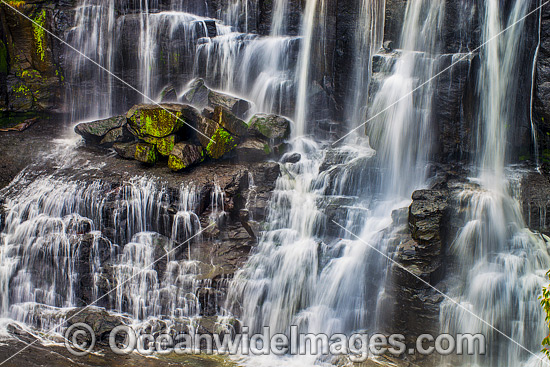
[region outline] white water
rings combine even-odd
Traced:
[[[259,332],[262,326],[269,326],[272,333],[288,332],[291,325],[298,325],[300,332],[327,333],[349,333],[360,330],[379,332],[380,322],[389,310],[385,302],[387,296],[384,286],[390,264],[374,251],[371,246],[384,253],[388,251],[388,234],[383,230],[391,226],[393,210],[409,206],[411,192],[423,184],[430,145],[428,141],[432,86],[424,87],[415,104],[411,98],[397,104],[376,120],[371,129],[376,131],[378,151],[371,150],[365,138],[352,137],[347,145],[339,148],[324,147],[308,139],[300,138],[294,140],[294,150],[302,155],[300,163],[283,165],[283,173],[277,182],[268,217],[269,228],[262,236],[258,248],[246,265],[235,277],[228,298],[228,308],[242,315],[243,324]],[[442,20],[444,5],[429,1],[408,2],[406,20],[403,30],[403,49],[394,71],[388,77],[376,97],[372,110],[373,115],[413,89],[418,79],[431,77],[437,44],[429,31]],[[359,236],[360,242],[334,225],[333,220]],[[279,365],[282,360],[258,361],[251,359],[250,364]],[[313,365],[317,356],[311,355],[300,363]],[[382,14],[368,17],[376,24]],[[315,1],[306,4],[314,11]],[[304,124],[297,134],[306,132]]]
[[[471,181],[480,186],[468,186],[461,195],[460,202],[465,211],[465,224],[451,247],[452,253],[457,258],[459,272],[453,280],[452,296],[456,297],[462,306],[495,328],[490,327],[471,314],[448,301],[442,305],[441,320],[443,330],[452,332],[483,333],[487,338],[490,348],[487,356],[465,357],[461,365],[504,366],[537,366],[542,362],[522,348],[538,353],[541,341],[545,334],[544,319],[538,299],[542,286],[547,283],[545,273],[550,266],[550,259],[546,243],[540,235],[533,234],[526,228],[516,190],[517,184],[507,173],[507,161],[510,153],[507,147],[511,127],[516,121],[515,101],[519,93],[520,57],[524,51],[522,40],[525,22],[521,22],[485,46],[481,52],[481,69],[478,80],[479,102],[476,163],[477,177]],[[483,40],[490,39],[528,13],[530,2],[515,2],[507,15],[497,0],[488,0],[483,11]],[[499,334],[496,330],[501,331],[514,340],[513,342]]]

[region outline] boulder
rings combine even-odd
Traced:
[[[256,162],[264,160],[269,157],[272,151],[269,145],[265,142],[261,140],[255,138],[251,138],[239,144],[235,149],[238,159],[242,161],[249,162]]]
[[[136,148],[138,144],[137,142],[132,142],[128,143],[117,143],[113,144],[113,148],[119,156],[120,156],[125,159],[133,159],[135,158]]]
[[[282,158],[282,163],[296,163],[300,161],[301,159],[301,154],[299,153],[286,153]]]
[[[248,125],[244,121],[240,119],[229,110],[221,106],[217,106],[214,110],[213,119],[215,121],[221,126],[232,134],[238,137],[245,137],[248,133]]]
[[[126,124],[126,120],[125,116],[115,116],[110,118],[105,119],[91,122],[87,122],[76,125],[74,129],[76,133],[82,136],[86,141],[94,143],[99,143],[110,131],[115,129],[120,128]]]
[[[237,139],[222,127],[219,127],[214,133],[206,147],[206,151],[209,156],[214,159],[218,159],[227,153],[233,150],[237,145]]]
[[[139,143],[136,145],[136,149],[134,157],[137,160],[143,163],[150,164],[155,164],[157,160],[157,154],[155,146],[153,144],[145,143]]]
[[[178,101],[178,97],[177,92],[174,86],[170,85],[166,87],[161,91],[160,99],[162,103],[171,102],[176,102]]]
[[[120,325],[124,325],[126,320],[121,317],[113,315],[101,308],[95,307],[86,307],[84,308],[76,308],[67,312],[66,317],[68,326],[71,326],[75,324],[83,323],[89,325],[93,330],[99,344],[108,344],[110,332],[116,327]]]
[[[192,165],[199,163],[204,160],[204,152],[202,146],[198,146],[196,145],[183,142],[175,144],[169,157],[168,164],[169,168],[174,171],[178,171],[186,168]]]
[[[212,90],[206,86],[203,79],[195,79],[189,86],[189,90],[184,94],[185,100],[201,109],[208,107],[214,107],[218,106],[225,107],[238,117],[243,119],[252,107],[252,104],[246,100],[215,91]]]
[[[133,106],[128,112],[127,117],[130,130],[137,138],[144,139],[148,137],[158,138],[162,138],[179,131],[184,126],[187,121],[184,117],[183,111],[186,106],[178,104],[168,104],[154,105],[141,104]]]
[[[102,139],[99,144],[106,147],[111,147],[115,143],[122,143],[129,142],[135,139],[133,135],[129,131],[125,125],[121,127],[110,130]]]
[[[158,152],[159,153],[164,156],[168,156],[171,152],[174,147],[175,143],[179,141],[177,134],[172,134],[165,137],[160,138],[150,137],[144,137],[143,140],[147,143],[155,145]]]
[[[290,136],[290,121],[284,117],[272,114],[265,114],[261,113],[259,114],[255,114],[250,120],[248,125],[250,134],[261,138],[268,139],[275,144],[279,144]]]
[[[226,130],[215,121],[204,117],[199,124],[198,129],[201,133],[198,137],[199,142],[205,149],[209,157],[216,159],[218,159],[235,148],[237,146],[238,138],[234,136]]]

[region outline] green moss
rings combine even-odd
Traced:
[[[41,61],[45,61],[46,37],[45,27],[46,13],[45,8],[34,20],[33,27],[33,31],[36,48],[36,52],[39,57]]]
[[[139,123],[138,121],[136,112],[131,118],[131,120],[136,127],[139,135],[147,135],[160,138],[168,135],[182,127],[185,123],[181,118],[181,112],[170,112],[160,108],[156,108],[154,109],[142,109],[139,113]]]
[[[271,153],[271,149],[268,144],[264,144],[264,145],[263,149],[266,154],[269,155]]]
[[[236,142],[232,135],[227,132],[227,131],[220,127],[216,131],[211,138],[206,148],[207,154],[211,157],[215,159],[219,159],[225,154],[233,149],[237,146]]]
[[[153,164],[157,162],[157,157],[156,152],[154,146],[147,144],[140,144],[142,143],[136,145],[135,159],[141,162],[149,164]]]
[[[550,163],[550,149],[546,149],[542,151],[542,161],[545,163]]]
[[[173,171],[179,171],[185,168],[186,168],[186,166],[183,161],[179,158],[173,155],[170,155],[169,158],[168,163],[168,167]]]
[[[175,143],[175,135],[170,135],[164,138],[158,138],[156,144],[157,149],[160,154],[164,156],[168,156],[172,151],[174,147]]]

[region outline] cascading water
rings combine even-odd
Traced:
[[[127,109],[128,97],[132,100],[146,102],[161,101],[164,88],[172,86],[181,93],[192,78],[202,77],[214,88],[242,96],[254,102],[257,111],[290,114],[289,105],[295,90],[293,54],[297,52],[298,38],[284,35],[285,8],[282,4],[274,17],[272,27],[277,36],[265,37],[235,31],[236,19],[229,17],[224,25],[218,20],[184,12],[175,0],[167,10],[160,11],[157,3],[143,0],[137,3],[123,1],[116,4],[108,0],[82,0],[77,8],[76,27],[69,32],[68,40],[75,48],[138,90],[141,95],[123,85],[105,70],[96,71],[97,66],[92,64],[81,55],[69,50],[67,58],[73,60],[67,77],[70,88],[67,94],[68,104],[72,110],[71,121],[111,116]],[[246,10],[247,2],[239,2],[229,4],[237,15]]]
[[[408,98],[394,103],[425,79],[431,78],[437,47],[436,37],[430,32],[440,23],[444,13],[444,3],[429,1],[408,2],[402,34],[403,48],[394,68],[376,96],[372,109],[373,116],[391,104],[391,109],[377,117],[371,127],[379,150],[375,152],[365,140],[357,137],[348,138],[352,143],[339,148],[324,147],[304,138],[296,140],[294,147],[303,157],[298,163],[285,163],[274,193],[268,219],[270,226],[261,239],[258,249],[241,272],[237,274],[228,297],[228,306],[241,314],[243,323],[259,333],[262,326],[269,326],[272,333],[288,332],[291,325],[298,325],[300,331],[318,333],[350,333],[355,330],[376,330],[386,310],[384,283],[389,266],[364,241],[382,252],[387,253],[388,239],[383,230],[392,224],[392,211],[408,205],[412,191],[424,183],[429,143],[430,102],[433,91],[432,85],[423,86],[415,100]],[[354,240],[334,225],[333,220],[359,236],[363,241]],[[364,13],[375,27],[384,13]],[[379,36],[368,27],[362,28],[373,42],[379,42]],[[317,356],[310,356],[304,364],[313,364]],[[313,0],[306,5],[313,11],[316,4]],[[304,124],[298,134],[306,131]]]
[[[449,301],[442,306],[441,319],[442,328],[449,332],[482,333],[486,336],[489,347],[487,356],[465,357],[461,364],[466,365],[498,366],[543,365],[540,359],[526,352],[522,347],[532,351],[540,350],[540,342],[545,334],[543,318],[538,299],[542,286],[546,284],[545,273],[550,266],[550,259],[545,241],[541,237],[530,232],[524,222],[514,181],[510,181],[506,166],[509,153],[507,146],[511,127],[518,121],[515,101],[521,92],[519,80],[522,66],[520,62],[525,46],[522,42],[525,30],[525,22],[520,21],[530,10],[532,2],[513,2],[508,9],[502,7],[500,1],[488,0],[483,10],[483,40],[488,42],[480,52],[481,66],[478,81],[479,100],[476,168],[478,177],[471,180],[476,184],[466,188],[459,198],[461,206],[465,211],[465,224],[458,234],[451,248],[461,270],[452,282],[454,287],[451,293],[464,309]],[[493,329],[465,310],[466,309],[492,325]],[[500,35],[500,31],[512,25],[508,31]],[[509,336],[514,342],[501,335],[498,330]]]
[[[51,317],[59,317],[64,309],[99,301],[99,305],[115,312],[129,314],[136,321],[154,317],[170,320],[196,316],[199,312],[198,300],[195,295],[201,283],[198,262],[180,250],[170,253],[163,263],[154,263],[157,259],[200,231],[201,227],[197,214],[199,195],[194,186],[182,185],[175,207],[177,211],[170,220],[165,208],[170,202],[165,187],[155,180],[146,178],[134,179],[120,187],[113,189],[97,181],[89,184],[47,176],[28,181],[23,176],[5,191],[7,211],[4,230],[0,236],[2,243],[0,250],[1,266],[0,283],[3,290],[0,308],[1,316],[41,327],[49,326]],[[171,238],[158,234],[171,227]],[[57,313],[40,312],[44,308],[57,309]],[[109,239],[100,233],[109,233]],[[112,289],[116,291],[105,297]]]

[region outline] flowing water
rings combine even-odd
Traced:
[[[525,351],[522,346],[534,352],[539,351],[541,337],[545,334],[544,319],[538,300],[541,287],[547,283],[545,273],[550,266],[550,259],[545,241],[538,235],[532,233],[526,228],[517,194],[517,183],[506,174],[506,164],[510,153],[506,145],[510,138],[511,127],[517,118],[517,104],[513,103],[522,92],[519,88],[520,62],[525,46],[522,42],[525,30],[525,22],[520,22],[485,47],[481,52],[481,69],[478,79],[479,100],[476,167],[477,175],[472,181],[478,185],[466,188],[459,198],[461,207],[465,209],[465,225],[458,234],[451,248],[458,260],[460,271],[453,282],[452,296],[457,297],[462,308],[450,302],[443,304],[441,316],[442,326],[445,330],[454,332],[481,333],[487,336],[488,343],[497,346],[489,349],[488,357],[478,357],[466,358],[465,364],[477,363],[485,366],[540,365],[541,361]],[[486,1],[483,11],[482,40],[489,40],[527,14],[530,9],[530,2],[515,2],[507,13],[501,6],[500,1]],[[511,337],[515,342],[506,339],[497,330]],[[476,316],[492,325],[494,329],[480,321]]]
[[[68,41],[87,56],[128,82],[143,94],[136,93],[78,55],[68,52],[67,99],[72,121],[108,116],[126,111],[128,101],[161,101],[165,88],[174,87],[180,97],[191,79],[203,77],[210,86],[254,101],[254,110],[295,116],[292,150],[302,156],[298,163],[284,163],[268,211],[267,227],[249,260],[230,284],[226,307],[255,332],[269,325],[272,333],[285,332],[294,324],[303,332],[326,333],[381,332],[382,322],[392,311],[387,306],[387,279],[391,264],[372,249],[388,253],[393,211],[409,206],[412,192],[427,185],[429,159],[434,149],[433,118],[434,82],[423,83],[437,73],[437,60],[443,53],[439,31],[445,26],[446,2],[423,0],[407,1],[398,50],[378,56],[384,61],[375,79],[371,62],[383,39],[385,1],[364,0],[358,4],[345,117],[348,127],[358,126],[368,117],[367,134],[351,135],[338,147],[306,135],[312,131],[312,84],[327,43],[328,0],[307,0],[304,5],[300,37],[288,36],[288,1],[274,0],[269,37],[253,34],[258,1],[233,0],[221,14],[209,14],[208,3],[172,1],[162,6],[156,1],[80,0],[75,14],[76,26],[68,32]],[[6,200],[5,228],[0,235],[0,316],[44,328],[69,308],[99,300],[99,305],[117,313],[124,313],[138,322],[159,318],[168,322],[198,316],[201,304],[196,294],[201,284],[201,267],[188,246],[154,266],[153,261],[202,229],[197,214],[201,187],[183,185],[175,196],[156,178],[136,178],[115,187],[100,181],[89,182],[60,174],[22,175],[2,193]],[[536,350],[545,331],[537,298],[550,262],[545,242],[525,228],[513,180],[507,179],[507,128],[520,112],[512,109],[519,87],[521,42],[525,29],[521,23],[481,50],[478,89],[476,176],[457,199],[466,220],[450,249],[460,272],[449,278],[451,293],[465,307],[531,350]],[[441,361],[455,365],[514,366],[536,362],[527,353],[451,302],[442,303],[441,328],[449,332],[483,332],[495,343],[488,357]],[[486,0],[481,6],[482,40],[488,40],[529,12],[529,2],[518,1],[504,11],[499,0]],[[210,221],[225,220],[222,188],[213,184]],[[284,363],[311,366],[319,356],[311,355]],[[338,224],[356,234],[361,240],[346,234]],[[169,206],[175,206],[175,215],[166,214]],[[265,363],[280,366],[280,358]]]

